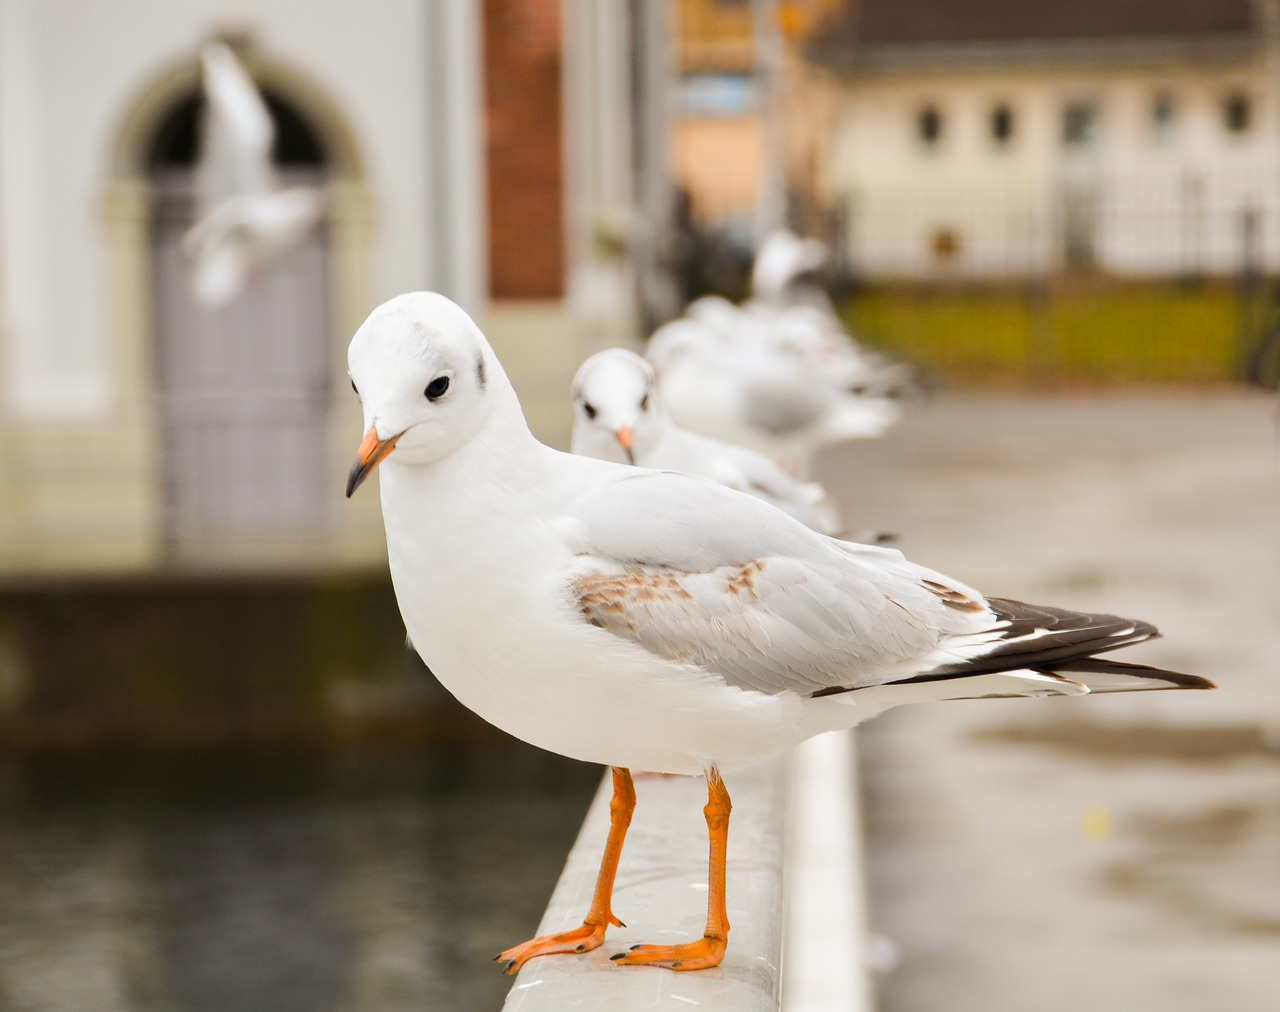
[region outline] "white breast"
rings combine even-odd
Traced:
[[[435,676],[468,708],[512,735],[544,749],[588,762],[694,775],[709,761],[731,770],[789,749],[807,734],[798,725],[803,702],[794,695],[771,696],[729,687],[718,675],[656,657],[635,644],[591,625],[581,614],[568,588],[569,574],[579,565],[548,524],[528,521],[535,511],[521,508],[518,498],[460,494],[408,496],[404,484],[416,478],[408,468],[383,467],[381,481],[392,578],[409,637]],[[413,513],[400,507],[406,501],[415,504]]]

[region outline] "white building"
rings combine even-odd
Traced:
[[[1166,0],[1140,5],[1091,0],[1049,6],[1010,0],[862,0],[811,42],[810,58],[830,71],[836,111],[826,176],[827,195],[846,206],[848,251],[855,270],[869,278],[973,278],[1084,268],[1135,276],[1219,274],[1256,266],[1280,270],[1280,108],[1276,60],[1269,59],[1263,23],[1273,0]]]
[[[563,399],[570,375],[590,342],[564,293],[529,302],[497,303],[489,298],[483,24],[480,0],[187,0],[0,0],[0,579],[55,573],[125,573],[164,570],[320,569],[376,563],[384,551],[375,494],[344,501],[341,490],[361,421],[344,369],[347,340],[372,306],[399,292],[432,287],[452,295],[482,320],[522,386],[536,427],[555,438],[572,423]],[[197,51],[214,36],[230,39],[272,106],[281,140],[282,169],[323,186],[329,199],[323,229],[237,304],[210,317],[191,310],[177,241],[186,226],[199,89]],[[589,237],[610,203],[629,198],[628,132],[627,29],[620,2],[501,0],[519,16],[553,17],[548,65],[560,68],[564,148],[565,293],[583,289],[580,277],[625,272],[625,264],[602,263]],[[626,325],[626,301],[603,300],[594,285],[592,326]],[[589,37],[593,48],[564,46],[564,38]]]

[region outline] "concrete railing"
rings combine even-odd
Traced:
[[[636,777],[637,807],[622,854],[612,908],[628,927],[611,929],[604,945],[589,954],[532,959],[516,977],[504,1007],[507,1012],[555,1012],[699,1008],[716,1012],[863,1012],[871,1007],[865,967],[865,915],[857,822],[856,772],[849,735],[829,735],[804,744],[794,755],[724,777],[734,804],[730,827],[727,876],[728,915],[732,927],[726,959],[715,969],[692,972],[617,966],[609,957],[637,942],[668,944],[700,937],[706,918],[707,836],[702,809],[707,800],[704,780],[690,777]],[[537,931],[539,935],[578,927],[589,904],[608,827],[611,778],[605,776]]]

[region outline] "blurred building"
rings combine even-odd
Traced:
[[[630,16],[623,0],[451,0],[447,3],[229,0],[176,4],[155,0],[0,0],[0,580],[54,574],[309,571],[382,564],[384,548],[375,494],[343,500],[343,479],[360,432],[360,415],[346,377],[345,344],[371,307],[397,293],[424,288],[445,291],[478,317],[507,363],[537,431],[555,441],[569,430],[563,392],[585,348],[628,331],[633,314],[625,216],[635,186],[631,161]],[[192,306],[180,241],[193,216],[192,187],[201,106],[198,51],[212,37],[229,41],[268,100],[277,129],[275,160],[284,177],[320,185],[328,198],[323,228],[259,277],[235,304],[212,313]]]
[[[849,6],[845,0],[679,0],[677,30],[678,78],[672,132],[672,165],[676,182],[688,196],[692,218],[701,226],[730,229],[751,243],[769,174],[774,167],[794,179],[795,152],[806,138],[815,111],[796,67],[800,44],[813,28]],[[770,114],[786,121],[783,138],[770,137]],[[769,149],[776,142],[782,150]]]
[[[846,248],[855,269],[866,278],[984,278],[1056,271],[1099,271],[1138,277],[1198,276],[1280,267],[1280,11],[1271,0],[1162,0],[1148,4],[1093,0],[1047,6],[1011,0],[861,0],[810,38],[808,57],[832,76],[838,112],[824,171],[826,194],[843,209]]]

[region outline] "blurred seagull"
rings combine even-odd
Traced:
[[[410,636],[431,669],[459,700],[499,727],[544,749],[614,768],[611,826],[594,895],[581,928],[524,942],[497,956],[509,973],[538,955],[595,949],[613,923],[612,884],[636,798],[629,768],[705,776],[709,799],[705,811],[710,842],[708,914],[704,936],[686,944],[637,946],[613,957],[618,963],[690,970],[718,965],[726,952],[725,868],[730,801],[720,771],[760,762],[824,731],[850,727],[897,704],[956,698],[1082,694],[1092,690],[1212,688],[1207,679],[1096,656],[1158,635],[1146,622],[985,597],[965,584],[907,561],[899,552],[828,539],[760,500],[692,476],[634,468],[552,450],[534,439],[502,366],[479,329],[461,309],[440,295],[415,292],[376,308],[350,342],[348,368],[361,402],[365,435],[347,480],[348,497],[382,463],[381,498],[393,584]]]
[[[914,369],[861,345],[847,330],[825,290],[814,277],[829,262],[828,246],[815,239],[800,237],[785,228],[770,233],[759,248],[752,271],[752,296],[738,312],[753,321],[755,328],[780,349],[802,355],[831,378],[832,382],[850,392],[878,396],[899,396],[916,391],[917,382]],[[726,318],[722,310],[715,317],[722,323]]]
[[[839,530],[839,511],[820,484],[797,482],[771,459],[750,449],[701,436],[677,426],[657,391],[654,370],[641,356],[619,347],[595,354],[584,362],[573,379],[574,424],[571,448],[574,453],[605,460],[701,476],[769,502],[811,528],[830,535]]]
[[[193,262],[192,291],[198,304],[209,309],[224,305],[237,298],[252,270],[296,246],[319,221],[325,208],[322,192],[312,187],[280,188],[270,158],[275,129],[269,110],[249,76],[228,46],[214,41],[200,51],[206,101],[197,171],[197,205],[200,217],[183,237],[183,249]]]
[[[652,336],[645,354],[657,372],[659,388],[674,419],[679,425],[706,437],[747,446],[787,466],[803,479],[809,475],[812,456],[822,447],[852,440],[883,436],[901,417],[902,407],[891,398],[863,396],[838,387],[830,371],[819,368],[803,357],[788,353],[766,340],[754,339],[749,325],[733,335],[702,321],[681,319],[662,325]]]
[[[834,315],[825,292],[815,284],[804,285],[805,277],[824,267],[829,259],[829,253],[825,244],[816,239],[799,237],[788,229],[778,229],[769,233],[759,247],[752,267],[751,286],[753,298],[770,305],[779,306],[808,301],[825,308]]]

